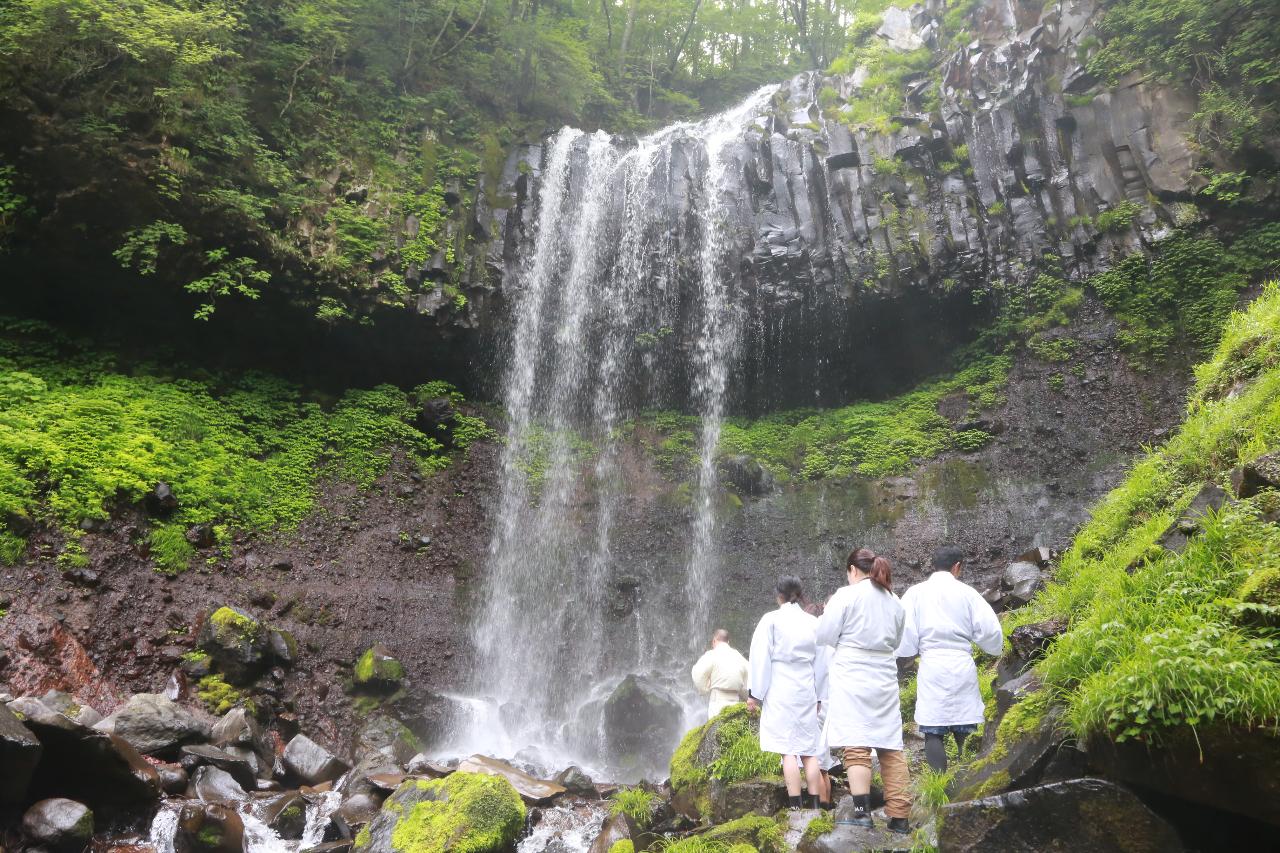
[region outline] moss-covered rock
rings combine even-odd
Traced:
[[[686,838],[667,847],[666,853],[736,853],[740,848],[746,851],[754,850],[760,853],[784,853],[787,849],[784,830],[773,818],[756,815],[750,815],[719,825],[704,833]]]
[[[526,811],[519,794],[504,778],[472,773],[458,772],[442,779],[405,781],[387,801],[376,819],[357,835],[355,849],[361,853],[469,853],[494,853],[508,849],[514,842],[524,825]]]
[[[383,644],[379,643],[366,650],[357,660],[353,668],[352,688],[354,692],[366,694],[387,694],[395,692],[400,687],[405,675],[404,667]]]
[[[198,647],[210,656],[214,668],[223,673],[228,682],[241,685],[249,683],[267,667],[270,657],[270,641],[268,631],[264,625],[240,610],[227,606],[223,606],[214,611],[205,621],[197,637]]]
[[[735,705],[726,709],[707,723],[687,733],[671,758],[670,773],[674,809],[692,819],[704,818],[719,823],[752,811],[770,812],[780,784],[780,756],[759,750],[759,719],[749,713],[744,705]]]

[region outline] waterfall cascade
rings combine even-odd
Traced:
[[[695,708],[686,671],[710,627],[710,589],[716,578],[715,515],[716,451],[742,319],[736,300],[740,260],[752,236],[734,224],[752,221],[745,176],[732,168],[727,152],[761,127],[773,87],[761,89],[735,108],[702,122],[677,124],[631,144],[565,127],[548,142],[541,157],[534,219],[522,249],[522,274],[512,301],[502,394],[508,420],[485,592],[473,628],[477,657],[475,695],[487,697],[460,721],[453,748],[521,756],[548,767],[575,762],[617,778],[662,772],[661,758],[675,742],[652,744],[652,755],[627,754],[628,746],[610,742],[604,725],[610,696],[627,675],[641,676],[645,701],[662,705],[676,724],[662,731],[672,741]],[[700,424],[685,565],[616,565],[612,544],[628,481],[617,432],[629,415],[655,401],[635,389],[683,381]],[[663,376],[647,345],[685,322],[697,344],[679,360],[679,376]],[[611,597],[620,589],[637,591],[634,610],[625,621],[611,616]],[[694,198],[672,200],[674,188],[685,188]]]

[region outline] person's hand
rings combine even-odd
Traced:
[[[758,701],[753,697],[749,697],[747,700],[747,709],[749,713],[753,715],[759,713],[760,705]]]

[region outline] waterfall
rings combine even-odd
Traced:
[[[774,89],[766,87],[730,111],[702,122],[677,124],[634,142],[565,127],[546,142],[533,171],[534,215],[522,243],[519,281],[507,284],[510,316],[501,387],[507,422],[483,598],[475,616],[475,693],[495,710],[478,714],[472,702],[456,727],[454,748],[515,755],[550,768],[575,762],[613,776],[660,771],[655,761],[634,760],[621,771],[600,730],[608,695],[628,673],[647,677],[674,705],[689,704],[688,664],[710,629],[710,592],[716,580],[716,454],[742,319],[736,301],[739,260],[751,237],[734,223],[751,222],[744,176],[729,153],[754,131]],[[615,554],[617,527],[627,510],[628,482],[618,431],[640,409],[666,401],[653,389],[685,382],[688,408],[698,417],[697,462],[692,480],[687,559],[679,566],[618,566]],[[633,618],[624,623],[609,609],[619,590],[638,589]],[[652,352],[660,344],[676,356],[660,360]],[[675,744],[655,744],[655,756]],[[676,348],[667,338],[692,341]]]

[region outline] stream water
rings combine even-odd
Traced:
[[[718,475],[715,456],[742,323],[736,268],[751,217],[744,175],[732,168],[734,148],[760,127],[773,87],[759,90],[733,109],[701,122],[677,124],[634,142],[565,127],[545,144],[535,175],[535,214],[522,248],[522,273],[514,290],[501,396],[508,420],[483,601],[473,627],[478,664],[470,698],[459,701],[451,748],[454,753],[485,752],[552,769],[574,763],[612,779],[659,777],[678,731],[644,753],[619,757],[604,727],[608,698],[627,675],[638,676],[646,697],[677,709],[685,725],[695,722],[699,707],[688,682],[688,666],[711,630],[709,604],[718,571],[715,501]],[[614,547],[629,483],[617,432],[629,416],[654,401],[637,388],[684,383],[698,434],[686,555],[682,565],[618,565]],[[690,339],[671,376],[659,376],[652,345],[674,334]]]

